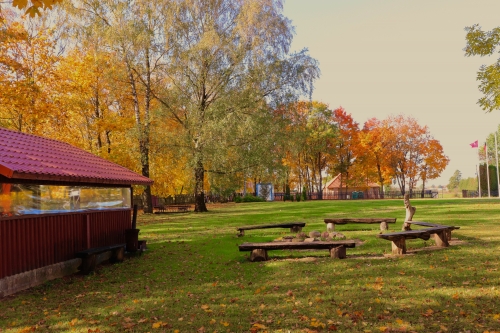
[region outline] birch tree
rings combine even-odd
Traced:
[[[153,92],[163,106],[167,116],[177,122],[181,131],[172,140],[190,156],[190,165],[194,173],[196,202],[195,211],[201,212],[206,211],[204,185],[205,173],[208,169],[218,172],[231,172],[243,162],[238,158],[237,165],[228,165],[229,150],[240,156],[254,159],[261,154],[269,154],[269,147],[273,145],[270,134],[275,133],[273,111],[280,105],[296,99],[302,93],[306,93],[319,73],[316,61],[307,55],[306,50],[290,54],[289,49],[293,35],[292,23],[282,14],[282,2],[278,0],[185,0],[175,2],[176,7],[168,21],[172,23],[166,33],[166,41],[169,46],[168,58],[163,69],[165,77],[165,90]]]

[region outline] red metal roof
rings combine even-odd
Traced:
[[[33,135],[0,128],[0,175],[13,179],[35,180],[80,183],[130,185],[134,184],[141,185],[151,185],[153,181],[126,168],[66,143]]]

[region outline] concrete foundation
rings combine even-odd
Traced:
[[[29,271],[0,279],[0,298],[4,297],[29,288],[40,285],[48,281],[76,273],[81,263],[81,259],[74,259],[67,261]]]

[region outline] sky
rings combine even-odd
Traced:
[[[479,24],[485,31],[500,26],[500,0],[418,0],[284,0],[284,15],[290,19],[296,30],[291,51],[297,51],[307,48],[311,56],[319,61],[321,76],[315,84],[312,99],[326,103],[333,109],[342,106],[361,126],[370,118],[384,119],[391,115],[409,115],[416,119],[421,126],[427,125],[430,132],[441,144],[450,162],[439,178],[429,181],[427,185],[447,185],[450,178],[457,169],[461,172],[462,178],[475,177],[478,163],[478,151],[469,145],[477,140],[483,145],[489,133],[493,133],[500,124],[500,110],[487,113],[476,103],[482,96],[475,78],[480,66],[494,63],[500,55],[496,54],[490,57],[464,57],[465,27]]]

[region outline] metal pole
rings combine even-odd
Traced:
[[[479,166],[477,168],[478,184],[479,198],[481,198],[482,197],[481,190],[480,172],[480,163],[479,161]],[[479,152],[479,148],[478,151]],[[479,155],[479,153],[477,154]]]
[[[496,165],[497,181],[497,185],[498,197],[500,197],[500,183],[499,172],[498,155],[498,149],[497,136],[497,132],[495,132],[495,149]]]
[[[489,165],[488,156],[487,145],[485,142],[485,154],[486,166],[487,180],[488,196],[490,199],[490,187],[489,170]]]

